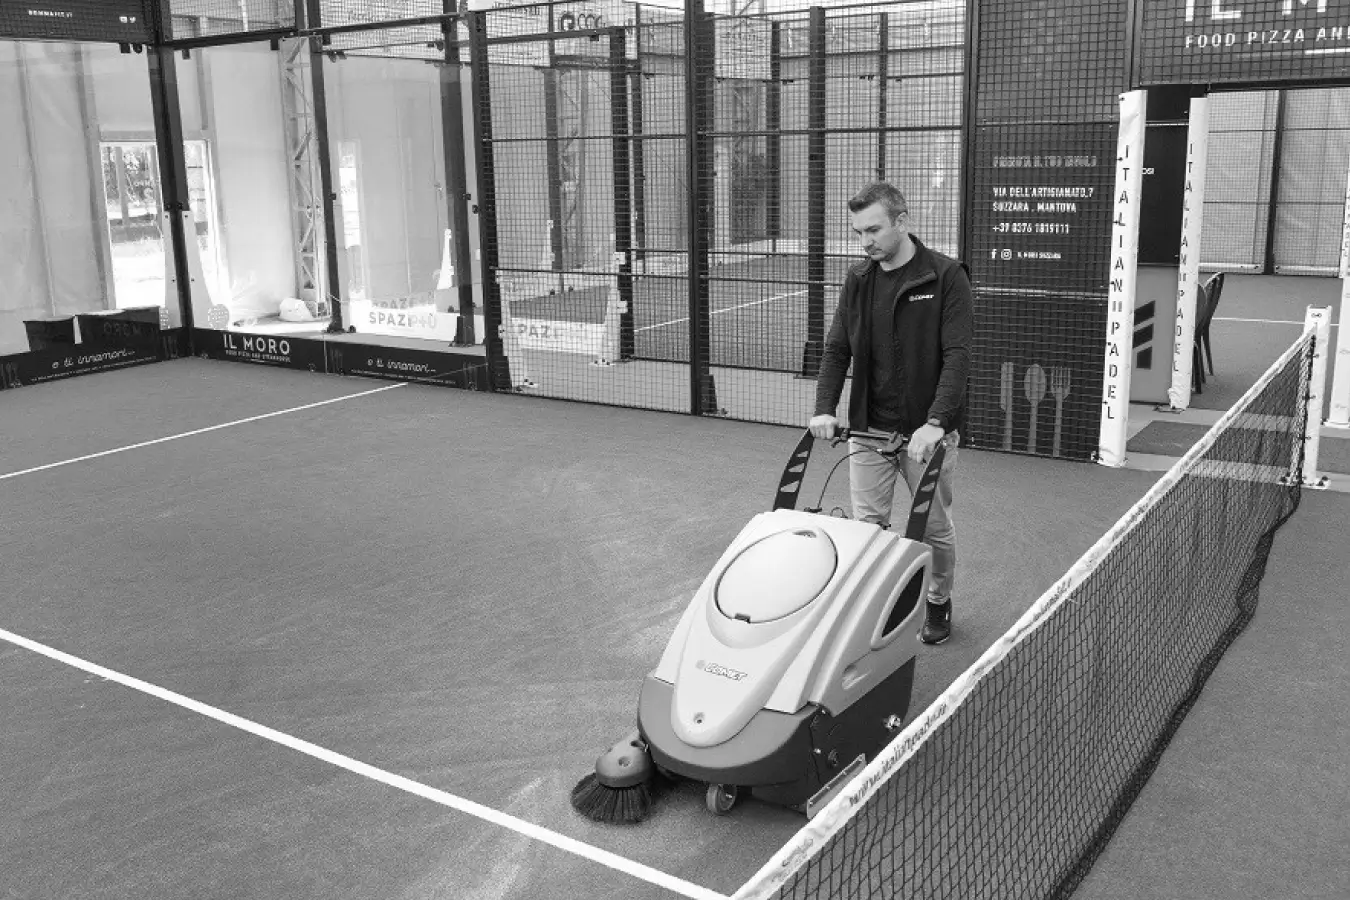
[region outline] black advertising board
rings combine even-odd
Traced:
[[[479,355],[402,347],[390,347],[317,339],[198,329],[194,333],[197,354],[208,358],[351,376],[359,376],[479,390],[489,390],[486,357]]]
[[[55,346],[0,358],[0,390],[36,385],[78,376],[110,371],[157,362],[178,357],[181,350],[181,331],[165,331],[155,340],[139,340],[122,345],[106,344],[95,345],[75,344],[63,347]]]
[[[198,354],[208,358],[320,372],[326,371],[325,346],[324,341],[296,337],[203,329],[194,329],[194,343]]]
[[[1095,123],[1068,127],[1061,125],[1016,125],[984,126],[976,144],[968,260],[977,289],[1024,297],[1106,293],[1115,164],[1116,125]]]
[[[1141,87],[1166,84],[1266,83],[1323,81],[1330,80],[1350,81],[1350,4],[1342,0],[1141,0],[1134,81]]]
[[[395,347],[388,347],[333,342],[329,344],[330,371],[343,375],[370,377],[479,390],[489,390],[486,356]]]
[[[0,37],[71,41],[94,41],[144,44],[151,40],[151,26],[148,14],[149,4],[143,0],[0,0]]]

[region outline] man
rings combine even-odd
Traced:
[[[951,510],[959,433],[964,424],[973,324],[973,299],[966,266],[930,249],[909,233],[907,203],[901,192],[889,183],[870,183],[848,202],[852,227],[869,259],[850,267],[821,357],[814,414],[809,429],[819,439],[833,438],[840,422],[835,416],[851,360],[854,371],[846,419],[851,430],[912,435],[900,465],[912,494],[937,443],[945,442],[946,453],[923,540],[933,548],[933,561],[922,641],[937,645],[950,638],[956,546]],[[855,518],[889,527],[897,468],[854,438],[850,458],[851,499]]]

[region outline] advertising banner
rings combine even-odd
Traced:
[[[370,377],[483,391],[489,390],[486,358],[482,355],[460,354],[417,349],[376,346],[333,342],[328,345],[329,371],[341,375]]]
[[[1133,91],[1120,95],[1121,117],[1113,195],[1110,277],[1102,408],[1098,460],[1102,465],[1117,467],[1124,465],[1126,447],[1133,350],[1134,311],[1137,275],[1137,260],[1146,104],[1146,91]]]
[[[118,345],[113,343],[53,345],[46,348],[0,358],[0,390],[29,386],[78,376],[105,372],[177,358],[181,353],[182,331],[164,331],[154,340],[138,340]]]
[[[26,38],[50,40],[97,41],[144,44],[152,40],[150,18],[144,0],[12,0],[0,5],[0,38]]]
[[[1115,169],[1113,127],[1093,124],[1071,129],[1044,125],[986,128],[986,137],[978,142],[973,182],[969,260],[981,290],[1020,296],[1104,293],[1112,187]]]
[[[345,323],[361,333],[425,339],[451,343],[455,340],[459,314],[443,308],[438,308],[436,291],[403,297],[383,300],[350,300]],[[448,292],[443,292],[446,298],[438,305],[445,307],[450,301]]]
[[[1346,67],[1350,60],[1350,5],[1340,0],[1142,0],[1135,82],[1142,87],[1165,84],[1199,84],[1300,81],[1346,77]]]
[[[231,331],[220,331],[205,329],[194,329],[194,339],[198,354],[209,358],[321,372],[325,371],[325,345],[323,341],[287,336],[280,336]]]

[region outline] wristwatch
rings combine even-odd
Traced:
[[[943,430],[945,435],[945,429],[941,420],[936,417],[930,417],[925,424],[937,427]]]

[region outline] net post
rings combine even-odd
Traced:
[[[1208,97],[1195,97],[1190,101],[1179,266],[1171,382],[1168,392],[1168,410],[1181,411],[1188,409],[1191,400],[1193,372],[1192,362],[1200,292],[1200,252],[1204,210],[1209,124]]]
[[[1303,487],[1318,489],[1327,488],[1328,478],[1318,473],[1318,462],[1320,446],[1320,434],[1324,404],[1323,393],[1328,355],[1331,311],[1330,307],[1308,307],[1303,332],[1313,334],[1312,353],[1307,398],[1307,412],[1304,425],[1304,431],[1300,438],[1303,444],[1301,482]]]
[[[1339,331],[1336,351],[1333,361],[1333,380],[1328,405],[1328,417],[1322,427],[1350,432],[1350,324],[1350,265],[1350,169],[1347,174],[1339,271],[1341,282]]]
[[[1146,91],[1136,90],[1119,94],[1120,124],[1115,178],[1109,278],[1108,305],[1102,409],[1097,460],[1102,465],[1119,467],[1124,464],[1127,439],[1128,411],[1132,365],[1129,342],[1134,332],[1134,315],[1146,107]]]

